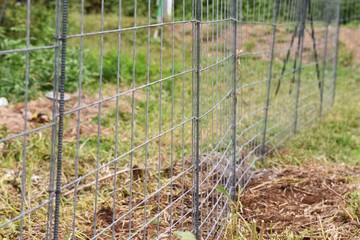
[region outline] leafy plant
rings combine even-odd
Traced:
[[[118,67],[118,55],[117,51],[112,51],[104,56],[103,73],[103,77],[105,81],[110,81],[114,82],[117,77]],[[133,77],[133,58],[127,54],[121,53],[120,56],[120,76],[121,80],[125,82],[129,85],[131,84]],[[146,79],[147,67],[147,60],[145,54],[139,53],[136,58],[135,71],[136,82],[144,83]]]
[[[345,48],[345,44],[341,42],[339,42],[339,64],[343,67],[348,67],[352,65],[353,65],[354,60],[355,56],[354,55],[354,51],[352,51],[348,49]]]
[[[187,232],[178,231],[176,231],[174,232],[176,236],[182,240],[196,240],[196,239],[195,235],[190,232],[186,231]]]
[[[350,196],[348,197],[350,197],[347,203],[347,208],[349,212],[349,216],[347,217],[350,217],[358,222],[360,222],[360,192],[358,191],[354,191],[349,194]]]
[[[29,52],[28,56],[24,53],[14,53],[0,56],[1,63],[0,68],[0,81],[2,84],[0,91],[0,96],[8,98],[9,101],[16,102],[24,100],[26,89],[30,98],[37,96],[39,91],[47,91],[53,89],[54,73],[54,64],[55,54],[54,50],[43,50],[39,51],[33,51]],[[69,48],[67,52],[66,77],[65,88],[66,91],[71,92],[76,90],[78,85],[80,66],[79,55],[80,53],[78,48]],[[83,63],[82,72],[82,80],[84,84],[91,82],[98,72],[95,61],[87,51],[84,51],[84,54],[87,58],[87,65]],[[7,39],[4,35],[4,31],[0,27],[0,49],[20,49],[25,47],[20,40]]]
[[[232,197],[231,196],[228,192],[223,186],[219,185],[216,187],[216,189],[217,191],[223,194],[231,201],[233,201]]]

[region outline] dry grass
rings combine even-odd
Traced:
[[[259,175],[253,179],[240,197],[241,206],[240,213],[243,219],[250,225],[255,225],[256,232],[250,232],[257,235],[258,239],[266,239],[278,237],[281,239],[288,239],[292,235],[298,239],[356,239],[360,237],[360,233],[359,208],[355,212],[351,210],[353,200],[359,202],[360,198],[354,199],[353,194],[360,189],[359,183],[350,179],[350,175],[355,178],[360,178],[360,168],[356,167],[333,165],[320,166],[316,164],[308,164],[307,166],[301,167],[287,167],[282,169],[272,168]],[[238,233],[246,236],[250,233],[243,232]],[[237,229],[233,225],[232,230]],[[238,229],[244,228],[238,225]]]

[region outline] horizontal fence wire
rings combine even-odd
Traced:
[[[356,66],[356,57],[351,50],[343,50],[344,43],[356,40],[345,38],[352,29],[358,29],[360,18],[360,0],[158,0],[110,1],[59,0],[51,2],[13,1],[1,1],[0,24],[0,97],[6,96],[9,106],[0,107],[0,175],[0,238],[11,239],[175,239],[175,231],[190,231],[199,239],[220,239],[226,235],[226,218],[231,210],[231,201],[245,188],[267,157],[273,156],[286,140],[325,114],[334,103],[337,91],[359,92],[358,81],[354,77],[359,70]]]

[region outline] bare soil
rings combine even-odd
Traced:
[[[340,38],[342,43],[344,44],[347,49],[351,49],[354,55],[354,59],[358,60],[359,58],[360,60],[360,41],[358,41],[357,37],[360,36],[360,28],[350,28],[342,27],[339,34],[340,34],[339,38]]]
[[[319,237],[323,240],[325,235],[327,239],[360,239],[360,224],[359,220],[360,212],[356,212],[357,218],[352,215],[347,207],[350,196],[350,192],[355,191],[360,189],[359,176],[360,178],[360,168],[340,165],[326,167],[322,166],[294,167],[289,167],[282,169],[272,168],[259,177],[252,179],[250,183],[242,195],[241,200],[244,219],[249,222],[256,222],[258,232],[278,234],[288,230],[297,233],[303,233],[306,228],[308,232],[304,239],[315,239]],[[349,179],[357,179],[357,181],[352,181]]]
[[[26,121],[25,120],[25,113],[26,105],[23,103],[14,104],[7,107],[0,108],[0,134],[4,132],[8,134],[18,134],[24,132],[26,122],[28,131],[51,123],[52,119],[53,100],[51,100],[45,97],[40,97],[40,98],[30,101],[27,106]],[[81,98],[79,102],[79,93],[70,94],[71,100],[65,102],[65,112],[73,112],[66,115],[66,121],[69,126],[76,126],[78,121],[79,113],[81,118],[80,133],[85,136],[90,136],[98,134],[93,130],[97,128],[97,122],[92,120],[98,116],[99,112],[98,104],[93,104],[99,100],[94,97],[92,97],[85,93],[81,93]],[[101,106],[102,108],[102,113],[114,109],[114,99],[108,101],[104,101]],[[119,105],[119,110],[122,112],[131,112],[131,104],[127,101],[122,101]],[[76,128],[69,128],[65,133],[65,138],[72,138],[76,136]],[[107,90],[103,99],[116,95],[115,90]],[[138,99],[142,98],[141,91],[136,91],[134,98]],[[124,94],[128,101],[131,99],[131,94]],[[106,128],[101,131],[105,134],[108,132]]]

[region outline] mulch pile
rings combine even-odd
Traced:
[[[277,169],[273,168],[253,179],[243,193],[241,199],[243,213],[242,215],[247,222],[256,222],[257,231],[264,233],[268,236],[272,234],[275,235],[288,231],[305,236],[303,239],[316,239],[319,237],[329,239],[360,239],[360,208],[355,209],[355,213],[349,210],[350,193],[355,191],[360,192],[360,167],[347,167],[343,165],[337,165],[333,167],[309,166],[305,168],[295,167],[290,167],[283,169]],[[304,230],[308,230],[306,234]]]

